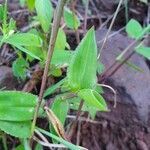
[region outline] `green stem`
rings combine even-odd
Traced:
[[[63,9],[66,2],[66,0],[59,0],[54,17],[54,21],[53,22],[51,35],[49,45],[47,57],[45,66],[44,70],[44,74],[43,74],[41,87],[39,97],[39,99],[36,107],[35,110],[34,116],[31,128],[31,133],[33,137],[33,135],[34,131],[38,114],[43,98],[43,96],[46,84],[49,68],[51,61],[54,50],[54,48],[58,32],[61,19],[61,17],[63,13]]]
[[[4,150],[8,150],[7,143],[6,135],[5,132],[2,136],[2,139]]]

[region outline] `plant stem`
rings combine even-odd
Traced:
[[[54,21],[53,22],[51,35],[49,45],[47,57],[45,66],[44,70],[44,74],[43,74],[41,87],[38,101],[37,106],[36,106],[33,120],[31,128],[31,134],[33,135],[35,127],[36,122],[38,115],[39,109],[41,105],[42,101],[45,88],[48,74],[49,68],[51,61],[54,50],[54,48],[58,32],[61,19],[61,17],[63,13],[63,9],[66,2],[66,0],[59,0],[54,17]]]
[[[116,18],[118,14],[120,8],[123,1],[124,0],[120,0],[120,1],[116,10],[113,18],[109,27],[108,32],[107,32],[103,42],[102,46],[98,55],[98,59],[97,57],[98,60],[100,57],[101,52],[103,49],[107,41],[107,39],[112,28]]]
[[[2,136],[2,139],[4,150],[8,150],[7,143],[6,135],[5,132]]]

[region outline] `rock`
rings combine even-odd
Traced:
[[[139,67],[143,70],[144,70],[144,73],[133,70],[133,69],[125,64],[110,78],[117,87],[122,87],[128,96],[128,100],[132,102],[134,104],[136,104],[139,115],[141,119],[142,120],[146,122],[148,119],[148,115],[150,112],[150,71],[145,61],[142,57],[137,54],[134,54],[130,59],[130,61]],[[108,39],[108,40],[104,48],[101,53],[101,62],[105,65],[105,69],[109,68],[115,60],[115,58],[134,40],[132,40],[127,37],[119,33],[114,36]],[[104,37],[105,36],[107,31],[106,29],[102,29],[97,31],[96,34],[98,46],[100,49],[101,45],[101,41]],[[111,32],[110,34],[114,33],[115,32]]]
[[[13,75],[11,68],[6,66],[0,66],[0,89],[3,88],[6,90],[15,90],[18,84],[17,80]]]

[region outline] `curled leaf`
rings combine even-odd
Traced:
[[[57,117],[52,110],[46,107],[45,106],[45,110],[47,114],[49,120],[52,124],[56,132],[59,136],[60,137],[66,140],[67,140],[63,126],[59,119]]]

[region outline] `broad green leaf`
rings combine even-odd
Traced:
[[[32,120],[34,113],[34,107],[26,107],[22,106],[20,107],[11,107],[13,106],[9,107],[5,106],[0,106],[0,120],[11,121],[25,121]]]
[[[49,31],[52,18],[53,12],[53,8],[51,3],[50,0],[35,0],[35,6],[38,18],[41,24],[42,28],[44,31],[45,32],[47,33]]]
[[[30,11],[33,11],[35,6],[35,0],[25,0],[27,1],[27,5]]]
[[[95,33],[94,28],[91,28],[76,49],[75,54],[74,54],[72,59],[68,68],[67,77],[68,77],[68,81],[70,88],[74,91],[76,91],[80,89],[90,88],[92,89],[96,83],[96,79],[97,61],[97,47],[95,37]]]
[[[50,133],[42,129],[38,128],[37,129],[37,130],[46,135],[61,143],[67,147],[72,150],[88,150],[84,148],[82,148],[73,144],[69,142],[64,140],[64,139],[58,137],[53,134]]]
[[[136,52],[148,59],[150,60],[150,47],[147,47],[141,46],[136,48]]]
[[[60,28],[58,32],[57,38],[56,39],[55,48],[53,49],[58,50],[64,50],[66,46],[67,41],[66,38],[65,31],[64,33],[63,29]]]
[[[32,94],[23,92],[15,91],[0,91],[0,106],[3,107],[1,106],[5,107],[3,106],[12,107],[10,106],[15,107],[35,107],[35,106],[37,102],[37,98],[38,100],[37,96],[36,96]]]
[[[45,97],[49,95],[50,95],[56,91],[56,89],[60,88],[60,87],[66,80],[66,78],[65,78],[61,80],[55,84],[51,86],[45,91],[44,96]]]
[[[133,19],[131,19],[128,23],[126,27],[126,32],[127,32],[129,37],[137,39],[140,35],[142,33],[143,29],[139,22]]]
[[[21,122],[17,122],[5,121],[1,121],[0,119],[0,129],[8,134],[9,134],[16,137],[23,138],[29,138],[31,135],[31,121]]]
[[[23,92],[15,91],[0,91],[0,129],[5,132],[13,136],[21,138],[28,138],[30,137],[31,129],[31,120],[33,119],[34,111],[35,107],[37,103],[37,96],[31,95],[33,94]],[[43,112],[41,108],[40,108],[39,117]]]
[[[16,59],[13,63],[12,68],[13,69],[13,73],[15,76],[24,80],[26,78],[27,70],[27,69],[29,66],[28,62],[26,61],[22,58],[20,58]]]
[[[30,63],[31,62],[35,59],[35,57],[33,57],[36,56],[36,59],[38,58],[38,60],[44,60],[44,50],[42,48],[38,47],[25,47],[25,49],[27,49],[31,54],[32,52],[32,55],[34,55],[34,56],[31,57],[31,55],[30,54],[27,54],[27,61],[28,59]]]
[[[79,19],[74,12],[73,12],[68,8],[66,7],[64,10],[64,19],[67,26],[72,29],[78,29],[78,28],[80,25],[80,20]]]
[[[14,91],[1,91],[0,94],[0,120],[11,121],[26,121],[31,120],[33,119],[34,111],[37,101],[37,96],[32,95],[32,94]],[[41,113],[41,110],[40,111]]]
[[[73,54],[73,52],[65,50],[61,51],[62,50],[55,50],[52,57],[52,62],[50,63],[57,66],[61,66],[59,67],[64,66],[68,66],[72,58]]]
[[[85,103],[89,106],[95,107],[96,108],[101,111],[107,111],[108,109],[107,110],[107,105],[104,99],[100,94],[93,90],[89,89],[82,89],[84,90],[80,90],[78,93],[78,96],[85,101]]]
[[[31,33],[17,33],[12,35],[8,38],[7,38],[5,42],[11,44],[15,46],[15,45],[24,46],[31,46],[40,47],[42,46],[42,42],[39,36],[35,35]]]

